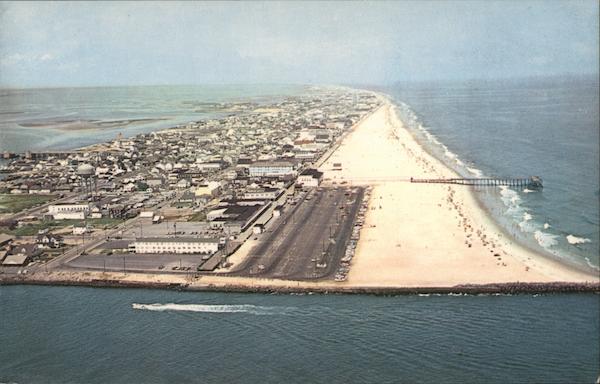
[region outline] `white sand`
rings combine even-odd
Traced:
[[[567,281],[571,282],[598,281],[598,277],[576,271],[512,242],[478,205],[469,187],[440,184],[424,184],[410,183],[410,177],[451,177],[456,175],[450,169],[424,151],[398,119],[391,104],[387,103],[356,128],[321,168],[325,173],[324,178],[339,183],[342,179],[353,185],[374,185],[365,223],[346,285],[356,286],[425,287],[437,286],[442,287],[464,284]],[[342,163],[343,171],[332,171],[332,164]]]

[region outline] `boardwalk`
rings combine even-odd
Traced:
[[[453,184],[475,186],[498,186],[521,187],[525,187],[538,189],[543,187],[542,179],[538,176],[532,176],[525,178],[459,178],[437,179],[420,179],[412,178],[409,180],[413,183],[428,183],[449,184]]]

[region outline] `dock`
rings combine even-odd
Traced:
[[[494,187],[498,186],[519,187],[525,187],[535,189],[539,189],[543,188],[543,183],[541,177],[537,176],[529,176],[531,177],[513,178],[457,178],[425,179],[410,178],[410,183],[426,183],[447,184],[451,184],[486,187],[489,186]]]

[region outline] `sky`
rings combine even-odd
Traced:
[[[599,47],[599,10],[597,1],[447,1],[304,2],[61,2],[0,2],[0,87],[96,86],[113,85],[279,83],[363,84],[384,85],[399,81],[425,81],[505,78],[598,73]]]

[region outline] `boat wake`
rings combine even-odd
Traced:
[[[218,305],[196,304],[182,304],[170,303],[162,304],[158,303],[148,304],[133,303],[132,308],[136,310],[156,311],[160,312],[173,311],[210,313],[245,313],[255,315],[279,315],[288,313],[296,308],[290,307],[273,307],[249,305]]]

